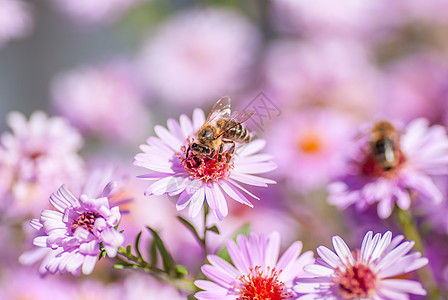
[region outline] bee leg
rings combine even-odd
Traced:
[[[226,154],[227,161],[230,161],[231,157],[234,153],[235,151],[236,145],[234,141],[230,142],[232,143],[232,145]]]
[[[214,149],[210,150],[212,151],[210,155],[211,156],[206,156],[208,159],[213,160],[215,159],[213,158],[215,154],[215,150]]]
[[[186,153],[186,158],[190,157],[189,156],[190,146],[188,146]]]
[[[222,154],[224,150],[224,143],[221,143],[221,144],[218,151],[218,162],[221,162],[222,158]]]

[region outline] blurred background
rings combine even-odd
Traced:
[[[242,225],[250,223],[255,232],[281,231],[284,246],[297,239],[304,241],[306,250],[329,242],[332,235],[339,234],[356,247],[367,230],[396,230],[392,220],[379,220],[374,209],[361,213],[348,209],[342,212],[326,203],[326,185],[343,171],[347,147],[362,125],[382,118],[405,124],[418,117],[427,118],[431,124],[448,126],[448,2],[444,0],[363,0],[347,0],[340,4],[330,0],[195,0],[44,0],[40,1],[0,0],[0,130],[9,131],[5,118],[10,111],[20,111],[27,117],[36,110],[41,110],[52,116],[62,116],[83,135],[84,145],[80,153],[88,164],[117,164],[132,178],[144,172],[132,166],[133,157],[157,124],[165,125],[168,118],[177,118],[182,112],[189,116],[197,106],[207,112],[221,96],[231,96],[234,110],[257,109],[257,114],[246,124],[257,136],[267,140],[267,152],[273,154],[280,168],[268,175],[279,183],[267,189],[250,189],[264,198],[251,209],[231,204],[229,217],[219,224],[223,235],[211,244],[212,250],[219,249],[222,239],[232,236]],[[136,200],[127,221],[130,242],[144,224],[158,227],[179,259],[197,273],[201,262],[200,251],[193,238],[178,240],[174,205],[166,199],[148,199],[142,196],[146,183],[132,182],[129,188]],[[140,297],[129,282],[141,281],[141,293],[159,289],[143,282],[148,279],[117,275],[106,275],[109,265],[96,275],[98,282],[80,280],[84,290],[97,290],[102,300],[114,287],[128,299]],[[448,258],[446,254],[448,223],[442,216],[436,225],[430,224],[428,228],[435,228],[427,242],[435,276],[441,286],[448,286]],[[11,244],[2,250],[15,260],[30,245],[21,223],[35,216],[30,213],[15,218],[14,226],[3,226],[1,235],[11,237]],[[2,262],[10,268],[2,275],[4,288],[15,278],[32,282],[37,279],[11,262]],[[174,299],[175,291],[167,291],[166,299]],[[446,191],[446,178],[441,178],[441,189]],[[180,251],[188,244],[191,252]],[[110,292],[112,300],[119,293]]]

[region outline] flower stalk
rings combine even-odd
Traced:
[[[409,210],[404,210],[397,206],[395,207],[396,217],[397,223],[400,228],[406,239],[415,241],[415,249],[425,255],[426,251],[425,252],[424,242],[412,214]],[[437,286],[434,276],[429,266],[420,269],[416,271],[422,283],[426,288],[428,292],[428,299],[440,299],[440,293]]]

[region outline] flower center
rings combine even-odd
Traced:
[[[377,284],[377,276],[369,267],[359,263],[357,263],[353,266],[349,266],[346,270],[342,271],[340,269],[336,269],[336,276],[334,280],[339,293],[343,299],[353,299],[366,298],[370,297],[372,293],[375,289]]]
[[[399,149],[394,155],[393,159],[390,161],[384,161],[377,159],[372,153],[368,152],[367,154],[361,162],[359,166],[360,174],[365,177],[376,178],[382,177],[387,178],[392,178],[396,177],[399,171],[406,161],[406,158],[402,152]]]
[[[298,144],[299,150],[306,153],[311,154],[319,152],[322,148],[322,142],[320,138],[317,134],[311,134],[309,133],[299,139]]]
[[[280,272],[276,272],[275,268],[270,269],[268,266],[266,274],[261,270],[259,265],[254,269],[250,269],[250,273],[242,276],[237,279],[242,283],[236,288],[240,293],[240,296],[236,300],[280,300],[284,299],[293,298],[290,292],[286,291],[284,283],[278,279]]]
[[[100,218],[100,214],[95,212],[84,212],[75,219],[72,224],[72,232],[76,232],[74,231],[79,227],[81,227],[87,230],[93,234],[93,226],[95,221],[99,216]]]
[[[230,171],[233,167],[233,163],[231,162],[233,155],[225,151],[221,154],[215,153],[213,157],[208,157],[204,155],[195,154],[190,151],[188,157],[186,155],[186,147],[182,146],[183,155],[177,154],[177,155],[181,161],[181,164],[185,169],[188,173],[196,178],[206,182],[218,180],[225,177],[226,178],[230,175]]]

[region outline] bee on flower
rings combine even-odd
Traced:
[[[434,181],[435,176],[448,175],[448,139],[445,129],[440,125],[428,126],[428,121],[424,119],[416,119],[408,124],[404,130],[397,129],[390,121],[380,121],[372,125],[370,132],[356,142],[347,167],[347,173],[338,180],[328,185],[329,197],[329,202],[343,209],[354,204],[358,209],[362,210],[378,202],[377,212],[379,217],[386,218],[391,214],[395,203],[403,210],[409,209],[412,201],[433,205],[440,204],[443,199],[442,194]]]
[[[146,144],[140,147],[143,153],[136,154],[134,164],[149,169],[154,172],[139,176],[143,179],[155,181],[144,191],[148,195],[158,195],[167,194],[171,196],[179,195],[176,207],[181,210],[189,206],[189,213],[191,217],[197,216],[205,201],[218,219],[223,219],[228,213],[226,196],[248,206],[253,206],[248,197],[259,199],[239,183],[257,186],[265,186],[276,182],[256,175],[270,171],[276,168],[276,164],[271,161],[272,157],[266,154],[256,154],[266,145],[263,140],[250,141],[250,136],[247,130],[241,123],[248,119],[253,113],[252,111],[235,112],[231,114],[229,97],[222,97],[214,106],[206,119],[203,111],[197,108],[193,113],[193,121],[184,115],[180,116],[179,122],[172,119],[168,119],[168,129],[158,125],[154,128],[158,137],[149,137]]]

